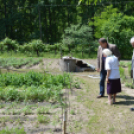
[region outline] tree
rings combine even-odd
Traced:
[[[76,49],[76,48],[80,50],[81,51],[87,50],[91,52],[92,49],[94,51],[95,49],[93,36],[92,32],[92,28],[87,25],[71,25],[70,27],[66,28],[65,33],[63,36],[62,44],[63,42],[63,44],[68,46],[69,51],[71,51],[71,49]]]
[[[117,13],[115,14],[114,14],[109,18],[107,22],[104,23],[101,29],[102,33],[104,37],[108,37],[110,42],[116,44],[117,44],[118,47],[122,55],[123,60],[124,59],[128,59],[131,58],[132,48],[130,44],[130,39],[133,35],[134,37],[134,17],[130,16],[127,16],[121,13]]]

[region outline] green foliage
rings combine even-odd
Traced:
[[[70,75],[69,77],[68,74],[61,75],[57,75],[45,74],[37,72],[28,72],[26,73],[19,73],[21,74],[15,73],[2,73],[0,76],[0,81],[1,79],[0,86],[0,100],[13,101],[53,101],[59,101],[60,103],[61,97],[61,91],[63,88],[67,88],[70,86],[69,79]]]
[[[14,58],[0,58],[0,66],[4,67],[5,68],[14,67],[15,68],[19,68],[23,66],[24,65],[28,66],[29,67],[36,64],[40,63],[42,60],[42,58],[31,58],[33,57],[27,58],[16,58],[12,57]]]
[[[129,88],[134,89],[134,84],[132,83],[127,82],[126,81],[125,86]]]
[[[14,40],[7,38],[4,39],[4,40],[0,42],[0,45],[1,51],[6,50],[8,51],[13,50],[17,50],[18,46],[18,42]]]
[[[26,107],[22,109],[22,112],[26,115],[28,115],[33,114],[32,110],[30,108]]]
[[[112,15],[117,14],[118,10],[118,8],[113,8],[113,5],[112,5],[105,7],[103,11],[101,13],[100,10],[97,10],[95,16],[94,17],[95,23],[94,21],[95,29],[95,36],[96,38],[100,38],[103,37],[102,29],[101,29],[103,25],[107,22]],[[89,25],[92,25],[92,22],[89,22]]]
[[[92,28],[87,25],[71,25],[70,27],[66,28],[65,33],[64,33],[62,42],[63,44],[63,48],[67,49],[68,47],[68,51],[70,51],[74,49],[75,47],[75,50],[81,50],[79,51],[87,50],[87,52],[91,51],[94,52],[96,45],[95,47],[92,33]]]
[[[134,34],[134,17],[127,16],[122,14],[123,13],[116,13],[118,14],[113,14],[106,23],[104,23],[101,29],[102,30],[102,34],[106,37],[109,37],[109,41],[113,43],[117,44],[118,47],[122,55],[123,60],[124,59],[128,59],[131,58],[132,48],[129,41],[130,39]]]
[[[8,128],[0,130],[0,134],[26,134],[25,130],[23,129],[25,128],[18,129],[20,128],[13,128],[11,129]]]
[[[37,109],[37,113],[40,114],[49,114],[50,113],[49,110],[51,108],[45,107],[41,107]]]
[[[37,118],[39,123],[49,124],[48,123],[50,122],[50,118],[48,116],[38,115],[38,117]]]

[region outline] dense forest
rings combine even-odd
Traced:
[[[17,40],[21,45],[34,39],[41,39],[45,44],[49,44],[62,43],[68,45],[70,50],[73,45],[82,44],[80,45],[91,46],[97,42],[95,42],[99,37],[104,37],[108,38],[109,42],[117,44],[122,54],[126,53],[123,56],[123,58],[126,59],[130,58],[130,53],[132,50],[129,41],[132,36],[134,36],[134,16],[133,18],[134,13],[133,9],[134,5],[134,2],[130,1],[122,0],[117,1],[113,0],[0,0],[0,41],[8,37],[14,40]],[[89,42],[89,44],[86,43]]]

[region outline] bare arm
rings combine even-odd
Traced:
[[[107,75],[106,79],[107,83],[109,83],[108,79],[110,75],[111,71],[112,70],[107,70]]]

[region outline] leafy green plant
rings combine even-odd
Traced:
[[[75,115],[75,111],[72,109],[70,112],[70,114]]]
[[[49,113],[49,108],[45,107],[41,107],[37,109],[37,114],[49,114],[50,112]]]
[[[38,115],[38,117],[37,118],[39,123],[49,124],[48,123],[50,122],[50,118],[48,116]]]
[[[32,72],[22,73],[2,73],[0,76],[0,100],[13,101],[45,101],[52,101],[50,102],[57,101],[59,102],[63,100],[61,100],[61,92],[63,88],[66,88],[70,86],[70,81],[69,83],[70,76],[67,74],[66,73],[62,75],[54,75],[38,72],[30,71]]]
[[[33,114],[32,110],[30,108],[26,107],[22,109],[22,112],[26,115],[28,115]]]

